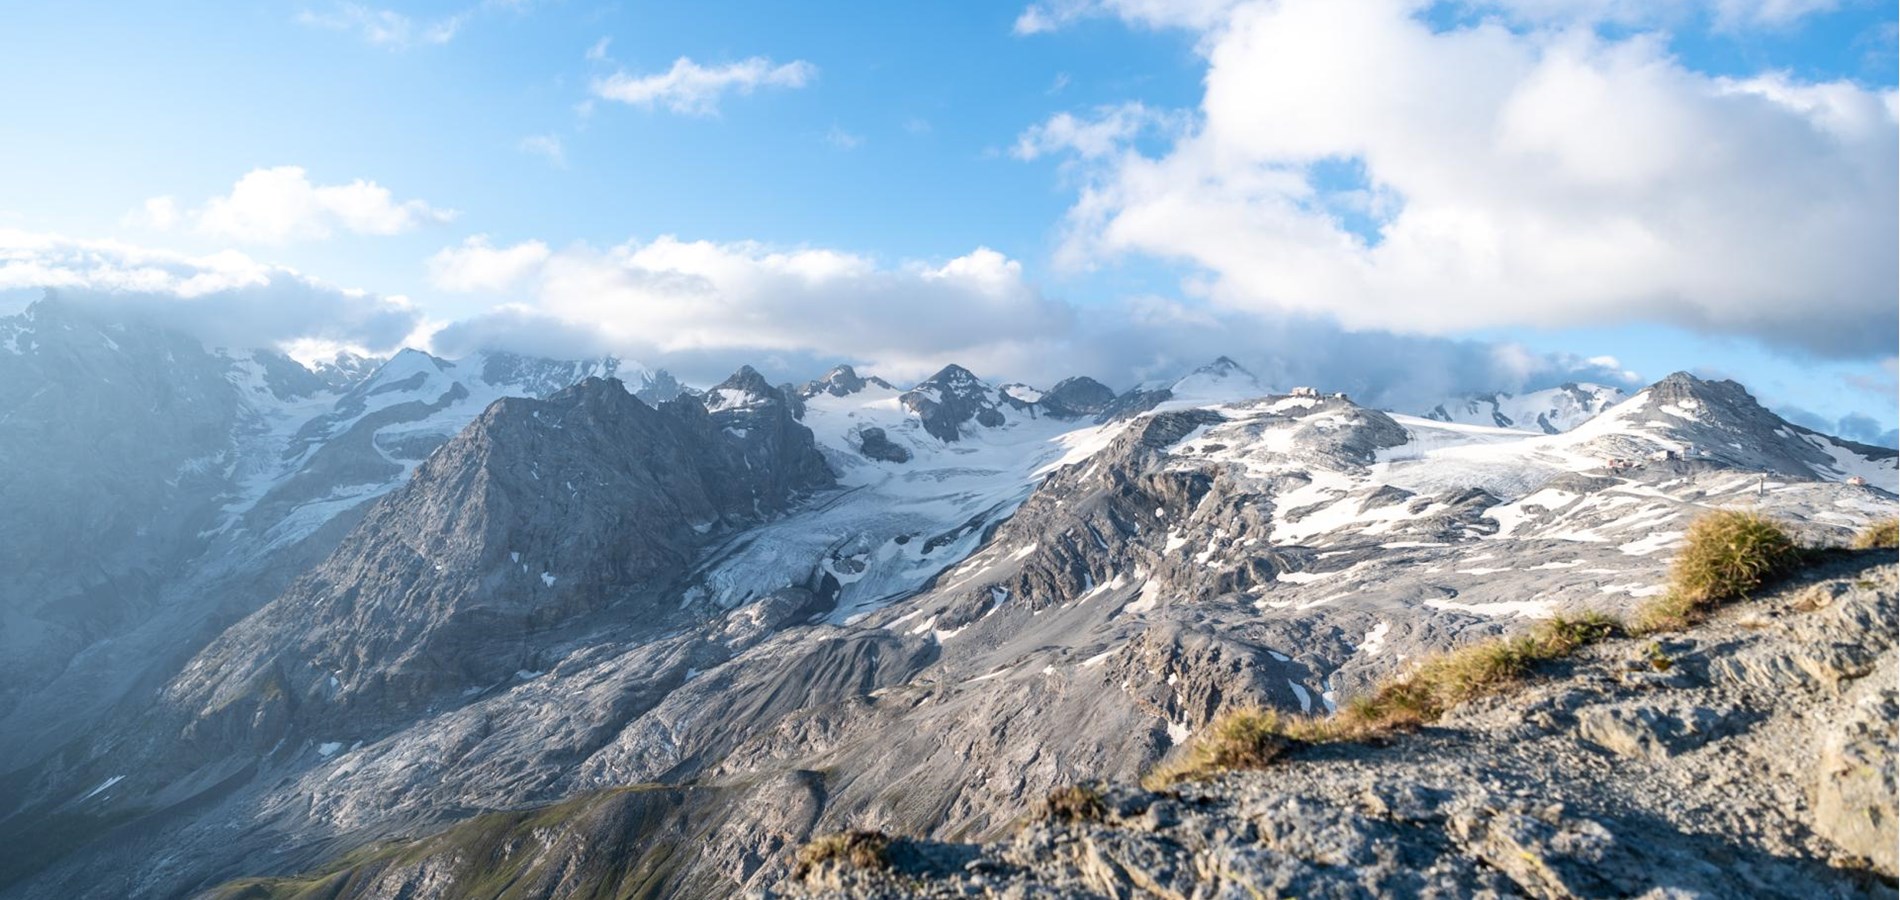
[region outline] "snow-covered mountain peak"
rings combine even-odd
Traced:
[[[1007,419],[1000,407],[1021,405],[985,383],[973,373],[959,365],[951,364],[903,394],[900,401],[904,408],[916,415],[929,433],[946,442],[959,441],[965,424],[972,422],[979,426],[992,428],[1002,425]]]
[[[1268,393],[1251,372],[1224,355],[1173,383],[1169,388],[1173,401],[1182,404],[1202,405],[1212,403],[1234,402],[1258,397]]]
[[[877,376],[861,376],[852,366],[842,364],[833,367],[820,378],[806,383],[797,389],[797,395],[803,399],[809,399],[821,393],[839,397],[854,395],[870,385],[892,391],[896,388]]]
[[[1515,395],[1506,392],[1467,395],[1441,404],[1426,413],[1427,418],[1453,423],[1508,428],[1536,433],[1555,434],[1570,430],[1626,399],[1628,395],[1620,388],[1605,385],[1573,382],[1556,387]]]
[[[990,387],[971,371],[957,364],[949,364],[917,386],[917,388],[932,387],[951,395],[974,399],[991,393]]]
[[[375,372],[386,360],[381,357],[367,356],[348,351],[338,351],[332,357],[314,360],[307,364],[307,368],[334,391],[340,392],[347,391]]]
[[[1046,396],[1046,392],[1025,383],[1017,382],[1001,385],[998,389],[1002,396],[1026,405],[1037,404]]]
[[[757,408],[780,401],[777,392],[761,374],[748,365],[706,392],[704,402],[708,412],[720,412],[729,410]]]

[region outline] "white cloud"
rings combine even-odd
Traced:
[[[0,296],[31,299],[50,288],[71,301],[111,307],[120,312],[147,317],[197,337],[208,345],[242,349],[287,345],[302,339],[384,349],[401,344],[420,320],[417,312],[401,299],[340,288],[234,251],[193,256],[112,241],[83,240],[52,234],[0,229]]]
[[[1315,317],[1271,316],[1152,297],[1081,307],[1047,296],[1026,281],[1020,263],[985,247],[949,260],[887,264],[858,254],[823,248],[782,249],[754,243],[719,243],[665,237],[602,249],[579,245],[551,253],[539,241],[498,248],[478,237],[431,260],[432,276],[459,288],[500,290],[520,285],[522,300],[435,332],[435,350],[453,356],[486,346],[566,358],[610,352],[668,368],[686,378],[718,379],[744,362],[785,379],[804,379],[843,360],[900,381],[925,375],[954,361],[987,376],[1049,384],[1073,374],[1089,374],[1122,389],[1143,378],[1180,374],[1221,354],[1233,355],[1274,385],[1318,384],[1351,391],[1364,402],[1429,407],[1453,392],[1514,390],[1577,379],[1620,382],[1625,374],[1598,361],[1535,353],[1514,345],[1345,330]]]
[[[1014,31],[1021,36],[1053,31],[1085,18],[1114,17],[1148,28],[1179,27],[1194,29],[1208,29],[1219,23],[1240,0],[1039,0],[1026,8],[1014,22]]]
[[[1576,326],[1648,321],[1753,337],[1781,347],[1837,356],[1889,352],[1896,325],[1896,146],[1895,95],[1844,83],[1808,84],[1774,72],[1746,80],[1715,78],[1685,69],[1656,38],[1603,39],[1587,28],[1515,31],[1490,22],[1439,32],[1414,16],[1420,5],[1404,0],[1282,0],[1240,4],[1203,36],[1208,69],[1197,125],[1156,155],[1102,146],[1132,131],[1114,107],[1085,119],[1058,117],[1023,134],[1018,155],[1035,156],[1061,146],[1090,166],[1070,218],[1063,259],[1084,265],[1132,253],[1180,261],[1204,273],[1187,285],[1223,308],[1329,317],[1351,327],[1445,333],[1496,326]],[[1348,223],[1345,209],[1372,218]]]
[[[1090,116],[1079,116],[1069,113],[1058,113],[1045,122],[1031,127],[1020,135],[1010,153],[1018,159],[1031,160],[1044,156],[1067,152],[1084,159],[1096,159],[1123,152],[1134,138],[1151,129],[1166,131],[1178,126],[1184,117],[1149,108],[1137,101],[1118,105],[1098,107]]]
[[[182,213],[171,196],[148,199],[141,209],[128,214],[128,220],[163,229],[190,222],[197,231],[208,236],[249,243],[280,244],[295,240],[325,239],[338,231],[367,235],[392,235],[407,232],[423,225],[445,223],[455,218],[455,211],[436,208],[420,200],[396,201],[388,189],[361,178],[346,184],[314,185],[300,166],[255,169],[239,179],[227,195],[210,198],[201,208]]]
[[[1840,5],[1839,0],[1464,0],[1460,5],[1478,12],[1497,12],[1520,22],[1533,24],[1604,23],[1638,27],[1694,25],[1696,17],[1706,17],[1715,28],[1726,30],[1782,27],[1806,16],[1833,10]]]
[[[1810,15],[1839,8],[1841,0],[1450,0],[1449,4],[1479,16],[1499,16],[1515,24],[1539,26],[1581,24],[1608,24],[1635,27],[1693,24],[1698,17],[1706,17],[1717,29],[1778,28]],[[1233,14],[1252,0],[1037,0],[1026,7],[1014,22],[1014,31],[1021,36],[1054,31],[1088,18],[1115,18],[1143,28],[1177,28],[1214,33],[1230,22]],[[1403,5],[1409,14],[1421,13],[1436,5],[1426,0],[1408,0]]]
[[[913,263],[887,267],[868,257],[827,249],[779,249],[752,243],[719,243],[662,238],[600,250],[582,245],[551,254],[536,242],[497,250],[480,238],[438,256],[443,278],[464,283],[519,279],[532,259],[536,281],[530,305],[509,310],[584,328],[620,351],[644,359],[712,351],[743,351],[750,354],[875,355],[899,365],[975,349],[1020,334],[1043,334],[1066,330],[1071,310],[1047,299],[1023,281],[1020,264],[984,247],[941,264]]]
[[[300,11],[295,20],[301,25],[329,30],[353,32],[367,44],[392,49],[403,49],[416,44],[442,44],[451,41],[466,21],[467,13],[460,13],[435,20],[421,22],[394,10],[376,8],[357,3],[339,3],[327,12]]]
[[[593,62],[604,61],[608,59],[608,51],[612,40],[611,36],[603,36],[585,52],[585,59]]]
[[[860,147],[864,142],[864,138],[860,135],[849,132],[834,124],[825,135],[826,142],[837,149],[850,150]]]
[[[164,231],[175,227],[179,222],[181,215],[174,197],[168,195],[148,198],[140,207],[125,214],[120,220],[121,225],[128,227],[141,227]]]
[[[593,82],[592,91],[597,97],[645,107],[663,106],[674,112],[689,115],[708,116],[717,114],[720,100],[729,92],[747,96],[762,87],[803,88],[817,76],[817,67],[801,60],[778,65],[766,57],[755,57],[726,65],[702,66],[685,57],[680,57],[667,72],[638,76],[620,72]]]
[[[487,235],[476,235],[466,239],[459,247],[445,248],[427,259],[430,284],[439,289],[456,292],[499,292],[511,289],[536,272],[551,255],[547,244],[533,240],[502,248],[493,247]]]
[[[475,18],[493,12],[525,13],[537,4],[537,0],[480,0],[448,14],[426,19],[418,19],[396,10],[374,7],[355,2],[336,2],[325,12],[302,10],[294,17],[297,24],[313,28],[354,33],[367,44],[392,50],[403,50],[418,45],[440,45],[449,43]]]
[[[521,139],[517,147],[523,152],[543,157],[550,164],[557,168],[565,168],[567,163],[563,142],[557,135],[531,135]]]

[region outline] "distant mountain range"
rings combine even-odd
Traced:
[[[414,897],[503,883],[517,897],[744,894],[784,877],[787,850],[818,832],[862,824],[944,836],[994,835],[1056,785],[1135,774],[1236,703],[1324,712],[1419,655],[1568,609],[1626,607],[1656,593],[1686,521],[1706,508],[1748,505],[1800,523],[1810,540],[1835,542],[1896,509],[1896,454],[1792,426],[1737,385],[1676,374],[1632,394],[1594,384],[1449,400],[1420,417],[1366,408],[1320,386],[1265,385],[1230,359],[1121,392],[1081,375],[1045,388],[993,383],[955,364],[908,388],[841,366],[800,385],[775,385],[748,367],[703,390],[616,359],[553,361],[495,352],[450,361],[407,350],[383,361],[344,355],[309,368],[272,351],[213,351],[164,328],[44,301],[0,328],[0,642],[0,897]]]

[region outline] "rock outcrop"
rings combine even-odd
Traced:
[[[1691,630],[1658,638],[1609,641],[1549,667],[1542,679],[1521,690],[1457,707],[1441,722],[1383,745],[1339,744],[1303,747],[1268,771],[1235,772],[1161,793],[1111,786],[1083,787],[1052,798],[1011,839],[981,846],[895,839],[871,865],[826,859],[774,895],[838,898],[1004,896],[1008,897],[1425,896],[1891,896],[1895,869],[1895,639],[1900,582],[1887,552],[1839,557],[1762,600],[1744,603]]]

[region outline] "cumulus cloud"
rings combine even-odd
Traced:
[[[564,145],[557,135],[531,135],[522,139],[517,146],[522,152],[540,156],[555,168],[565,168],[567,163]]]
[[[884,265],[868,257],[829,249],[781,249],[753,243],[720,243],[662,238],[601,249],[579,245],[548,256],[536,266],[531,304],[508,309],[506,316],[535,315],[554,322],[578,324],[624,352],[646,359],[713,351],[824,356],[873,355],[898,367],[920,367],[1015,336],[1066,332],[1072,310],[1043,296],[1024,281],[1019,263],[984,247],[945,262]],[[484,243],[448,252],[444,260],[494,260],[523,248],[495,250]],[[481,331],[481,323],[452,327],[437,340],[452,343]]]
[[[35,299],[50,290],[71,301],[90,303],[149,318],[193,335],[210,346],[243,349],[289,345],[302,339],[382,349],[401,345],[421,321],[419,315],[405,300],[337,287],[233,251],[195,257],[116,242],[83,240],[48,234],[0,229],[0,293],[17,301]]]
[[[361,178],[346,184],[320,185],[313,183],[301,166],[258,168],[242,176],[227,195],[212,197],[196,210],[181,211],[173,197],[152,197],[126,217],[127,222],[163,230],[189,223],[199,234],[247,243],[273,244],[328,238],[338,231],[383,236],[404,233],[425,225],[451,222],[457,214],[419,200],[397,201],[389,189]]]
[[[515,287],[537,271],[551,254],[548,246],[540,241],[530,240],[512,246],[496,248],[487,235],[476,235],[466,239],[460,246],[445,248],[430,257],[426,264],[431,285],[442,290],[454,292],[501,292]]]
[[[1200,273],[1186,285],[1222,308],[1327,317],[1352,327],[1446,334],[1482,327],[1602,325],[1643,320],[1754,338],[1780,348],[1838,357],[1890,354],[1896,327],[1897,208],[1895,95],[1845,83],[1807,83],[1777,72],[1736,80],[1686,70],[1655,37],[1604,38],[1588,27],[1517,31],[1491,20],[1442,30],[1417,17],[1423,4],[1406,0],[1256,0],[1233,5],[1205,34],[1206,88],[1194,127],[1159,154],[1071,141],[1072,158],[1093,163],[1069,216],[1063,260],[1083,266],[1129,254],[1185,263]],[[1046,153],[1052,134],[1114,134],[1128,130],[1113,108],[1084,121],[1052,120],[1025,133],[1022,144]],[[1202,4],[1165,5],[1177,23],[1200,20]],[[1162,15],[1115,10],[1136,22]],[[1793,7],[1756,4],[1757,15]]]
[[[1089,114],[1058,113],[1043,123],[1032,126],[1020,135],[1011,150],[1011,155],[1025,161],[1067,152],[1085,160],[1097,160],[1126,151],[1132,141],[1145,132],[1153,130],[1166,132],[1178,129],[1186,117],[1148,107],[1138,101],[1098,107]]]
[[[795,89],[805,87],[817,76],[817,66],[801,60],[777,65],[767,57],[759,56],[724,65],[703,66],[682,56],[665,72],[634,76],[623,71],[594,81],[591,90],[596,97],[649,108],[661,106],[680,114],[700,116],[716,115],[720,101],[727,94],[748,95],[764,87]]]

